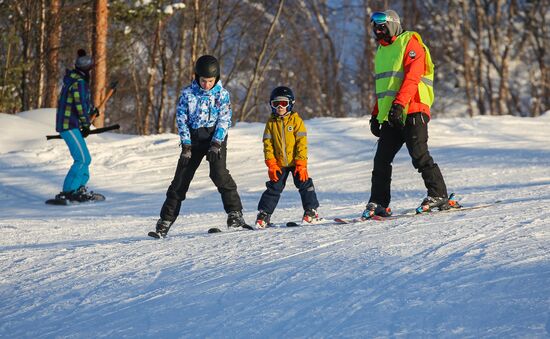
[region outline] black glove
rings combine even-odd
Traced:
[[[98,116],[99,116],[100,113],[99,112],[98,108],[96,108],[94,107],[92,111],[91,117],[94,118]]]
[[[217,160],[221,159],[221,155],[220,151],[221,145],[217,143],[213,142],[208,150],[207,156],[207,160],[210,162],[214,162]]]
[[[370,120],[370,129],[372,134],[377,137],[380,137],[381,130],[380,128],[380,124],[376,117],[377,116],[372,116]]]
[[[401,128],[404,127],[403,117],[402,116],[404,108],[401,104],[393,103],[391,107],[389,112],[388,119],[389,121],[392,126]]]
[[[180,160],[182,165],[185,166],[188,164],[191,158],[192,152],[191,154],[192,146],[189,144],[182,144],[182,150],[180,156]]]
[[[81,132],[82,137],[85,138],[90,134],[90,127],[88,126],[82,126],[80,130]]]

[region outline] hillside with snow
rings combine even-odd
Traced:
[[[43,202],[58,193],[72,160],[63,140],[46,141],[45,135],[54,133],[54,111],[46,109],[12,115],[0,113],[0,338],[87,337],[210,337],[215,338],[362,337],[506,337],[549,338],[550,328],[550,113],[534,119],[507,116],[441,119],[430,121],[430,152],[442,170],[450,193],[455,191],[465,206],[502,201],[494,207],[348,225],[331,225],[333,217],[359,217],[368,199],[376,139],[369,133],[368,118],[324,118],[308,120],[309,168],[321,205],[319,212],[328,222],[312,226],[206,234],[209,227],[224,225],[226,217],[217,191],[208,176],[206,160],[198,170],[182,210],[167,239],[155,240],[146,236],[153,229],[179,156],[177,135],[134,136],[111,133],[90,136],[86,139],[92,156],[90,188],[107,196],[107,202],[66,206],[47,206]],[[253,223],[257,204],[267,179],[262,150],[263,123],[240,123],[229,131],[228,167],[238,185],[247,222]],[[391,207],[396,214],[412,211],[426,195],[420,175],[414,169],[404,148],[394,161]],[[302,211],[298,193],[290,180],[271,221],[280,224],[301,219]]]

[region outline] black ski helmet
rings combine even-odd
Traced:
[[[276,108],[271,107],[271,101],[275,100],[275,99],[284,97],[284,98],[288,99],[289,103],[289,105],[287,109],[288,112],[292,111],[293,106],[295,102],[295,98],[293,93],[291,89],[289,87],[283,86],[279,86],[272,90],[270,97],[270,101],[269,103],[272,110],[272,113],[275,114],[276,112]]]
[[[199,77],[209,78],[216,77],[216,84],[220,77],[220,66],[218,60],[214,56],[208,55],[203,55],[196,61],[195,66],[195,80],[199,83]]]

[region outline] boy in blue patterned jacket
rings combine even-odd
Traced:
[[[56,196],[52,203],[57,204],[67,204],[71,202],[97,201],[106,199],[103,195],[88,191],[85,186],[89,179],[89,166],[91,162],[91,157],[84,139],[90,133],[91,115],[95,114],[96,110],[93,106],[89,86],[90,73],[93,67],[93,60],[84,50],[79,49],[74,70],[67,70],[63,81],[63,85],[59,96],[56,117],[56,128],[67,145],[74,161],[63,183],[63,191]]]
[[[245,222],[242,215],[242,205],[235,183],[226,167],[227,143],[227,136],[232,114],[229,93],[222,85],[220,78],[220,67],[217,59],[210,55],[203,55],[195,63],[195,80],[183,90],[180,96],[176,110],[176,118],[182,149],[174,177],[166,193],[166,199],[162,207],[159,220],[156,225],[156,236],[165,238],[169,229],[179,215],[180,209],[194,175],[205,155],[209,163],[210,177],[220,192],[224,208],[228,216],[227,227],[249,227]]]

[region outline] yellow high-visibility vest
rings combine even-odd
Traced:
[[[375,86],[378,105],[378,113],[377,118],[380,123],[388,120],[388,113],[404,79],[404,73],[403,60],[405,51],[408,43],[413,36],[416,37],[425,51],[425,73],[422,77],[418,87],[419,95],[421,103],[426,104],[429,108],[433,104],[434,98],[433,82],[434,76],[434,67],[428,47],[423,42],[420,35],[416,32],[410,31],[405,31],[397,37],[395,41],[391,44],[386,46],[380,45],[377,50],[375,57]],[[403,114],[404,120],[408,111],[408,105],[406,105]]]

